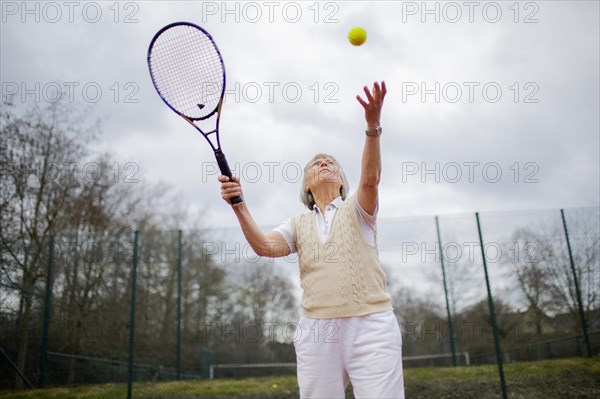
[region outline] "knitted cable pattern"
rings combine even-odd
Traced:
[[[321,242],[318,233],[314,214],[309,212],[292,219],[296,237],[296,245],[299,257],[301,284],[303,291],[302,305],[305,315],[315,318],[329,318],[355,316],[391,309],[390,297],[386,290],[386,279],[378,261],[377,248],[369,245],[363,237],[357,214],[354,197],[349,197],[336,212],[330,233],[325,242]]]
[[[314,267],[314,262],[308,262],[300,261],[300,268],[301,286],[304,292],[303,298],[304,306],[312,306],[311,300],[314,296],[313,291],[315,285],[316,273],[311,273],[311,271]],[[306,237],[311,235],[312,230],[314,230],[314,224],[313,215],[309,213],[299,215],[299,216],[293,219],[296,230],[296,237]],[[309,257],[311,249],[310,246],[305,243],[296,246],[299,259],[303,260]]]
[[[343,239],[340,246],[343,248],[346,261],[344,267],[349,275],[350,275],[352,296],[354,303],[362,303],[364,300],[364,288],[361,273],[361,269],[357,254],[357,244],[355,241],[355,234],[352,234],[353,231],[352,218],[351,212],[356,212],[353,206],[351,208],[346,202],[339,211],[340,215],[339,222],[336,227],[340,227]]]

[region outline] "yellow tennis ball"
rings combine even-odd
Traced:
[[[351,44],[355,46],[359,46],[366,42],[367,36],[367,34],[365,30],[361,27],[355,27],[350,30],[350,31],[348,35],[348,38]]]

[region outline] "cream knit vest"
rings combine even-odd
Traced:
[[[303,297],[301,303],[305,315],[312,318],[331,318],[357,316],[392,309],[389,295],[386,291],[387,282],[385,274],[379,265],[377,245],[372,246],[367,243],[360,228],[354,198],[350,197],[346,199],[341,207],[336,212],[330,233],[326,241],[322,243],[319,238],[313,214],[309,212],[292,218],[297,240],[296,245],[299,257],[301,285],[303,289]]]

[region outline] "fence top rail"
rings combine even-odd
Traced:
[[[51,356],[67,358],[75,358],[73,359],[92,361],[102,363],[106,363],[116,365],[120,365],[127,366],[129,362],[116,360],[98,358],[80,355],[68,354],[48,351],[47,354]],[[146,368],[153,369],[157,367],[151,365],[145,364],[134,364],[134,367],[141,368]]]
[[[530,344],[529,346],[538,346],[556,343],[570,340],[579,339],[583,339],[585,335],[578,335],[576,336],[564,337],[559,339],[541,342],[535,343]],[[588,332],[588,336],[598,335],[600,334],[600,330],[592,332]]]
[[[223,367],[232,368],[238,368],[261,367],[295,367],[297,363],[252,363],[250,364],[214,364],[209,367],[214,368],[225,368]]]
[[[440,353],[442,354],[421,355],[407,356],[403,356],[402,359],[405,360],[413,360],[428,359],[439,358],[452,357],[453,355],[452,353]],[[460,355],[467,357],[469,356],[469,352],[458,352],[454,355]]]

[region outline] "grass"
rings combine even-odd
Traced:
[[[557,399],[570,398],[585,399],[600,398],[600,356],[589,359],[577,358],[513,363],[505,365],[505,373],[510,399]],[[235,398],[262,398],[269,399],[298,398],[298,388],[295,376],[277,376],[256,378],[189,381],[155,382],[136,382],[133,386],[133,397],[138,398],[150,399]],[[406,399],[465,398],[481,399],[502,397],[497,368],[494,364],[481,366],[434,368],[418,368],[405,370]],[[13,391],[0,391],[0,397],[15,399],[33,398],[40,399],[83,399],[92,398],[113,399],[126,397],[127,389],[126,384],[98,384],[92,385]],[[347,398],[353,398],[351,387],[347,391]]]
[[[513,363],[505,365],[504,369],[509,399],[561,399],[565,398],[592,399],[600,398],[600,357],[595,357],[590,359],[578,358]],[[405,381],[407,398],[462,398],[468,399],[501,398],[501,390],[497,366],[493,365],[435,369],[428,368],[405,370]]]

